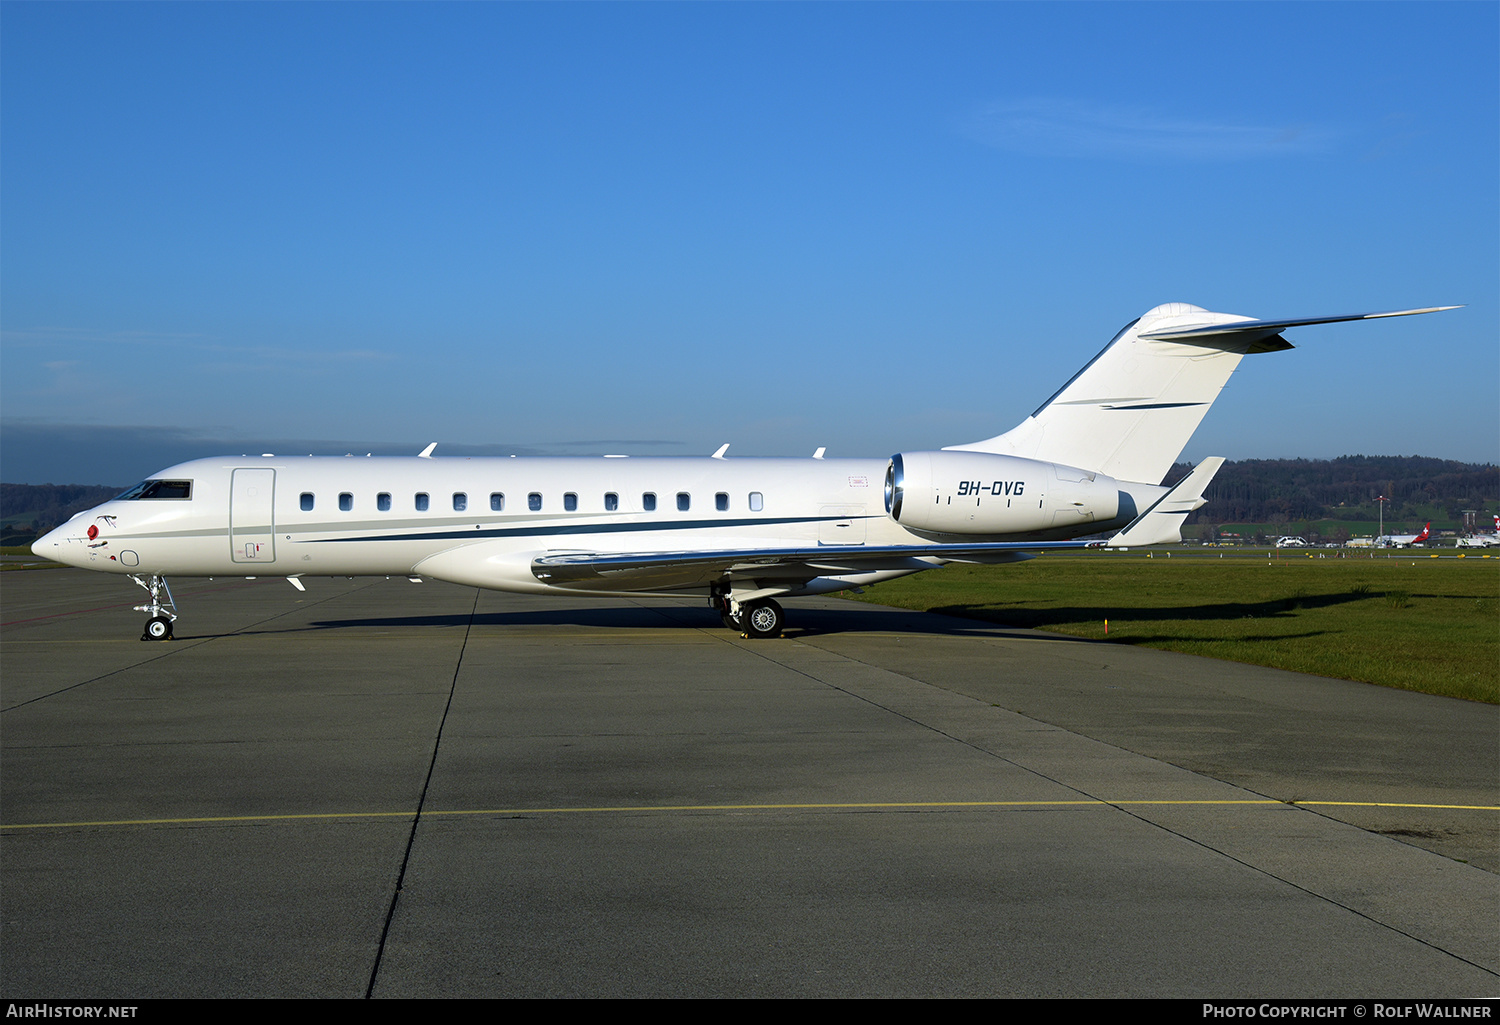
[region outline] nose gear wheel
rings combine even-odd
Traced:
[[[146,612],[149,616],[142,635],[141,641],[164,641],[172,639],[174,623],[177,617],[174,600],[164,577],[160,575],[152,575],[146,579],[131,573],[130,579],[149,593],[151,598],[151,603],[134,607],[135,611]]]

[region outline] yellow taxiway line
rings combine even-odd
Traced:
[[[859,802],[621,806],[580,806],[576,807],[422,810],[421,817],[472,816],[477,815],[500,816],[664,812],[843,810],[1060,808],[1073,807],[1213,806],[1368,807],[1443,810],[1466,810],[1500,812],[1500,805],[1467,805],[1422,803],[1253,799],[1235,800],[1127,800],[1083,799],[1038,801]],[[36,823],[0,824],[0,831],[16,830],[127,826],[396,818],[411,818],[418,814],[414,809],[405,811],[242,815]]]

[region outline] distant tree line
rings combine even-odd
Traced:
[[[0,484],[0,523],[4,524],[4,543],[17,543],[51,529],[78,513],[110,499],[121,493],[125,487],[90,485],[40,485]]]
[[[1209,503],[1189,517],[1188,523],[1267,523],[1322,519],[1365,520],[1375,518],[1376,498],[1383,496],[1390,500],[1385,512],[1387,522],[1440,510],[1456,521],[1465,509],[1493,508],[1500,499],[1500,466],[1418,457],[1351,455],[1331,460],[1245,460],[1225,463],[1204,496]],[[1190,472],[1191,464],[1178,463],[1169,474],[1165,483],[1174,483]]]

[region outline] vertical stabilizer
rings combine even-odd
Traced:
[[[1094,470],[1122,480],[1157,484],[1166,475],[1246,352],[1290,347],[1272,328],[1253,342],[1237,335],[1204,340],[1172,341],[1144,337],[1152,331],[1241,322],[1250,318],[1212,313],[1190,304],[1171,303],[1156,307],[1124,328],[1097,356],[1019,426],[994,438],[953,448],[1025,457]]]
[[[1288,327],[1405,316],[1457,308],[1452,306],[1284,320],[1263,320],[1212,312],[1190,304],[1170,303],[1155,307],[1120,331],[1108,346],[1022,423],[1003,435],[949,449],[1009,455],[1079,467],[1131,482],[1158,483],[1170,470],[1243,355],[1292,348],[1279,332]]]

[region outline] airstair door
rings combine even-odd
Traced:
[[[229,531],[232,562],[249,564],[274,562],[274,520],[273,509],[275,470],[266,468],[243,468],[233,470],[232,478]]]

